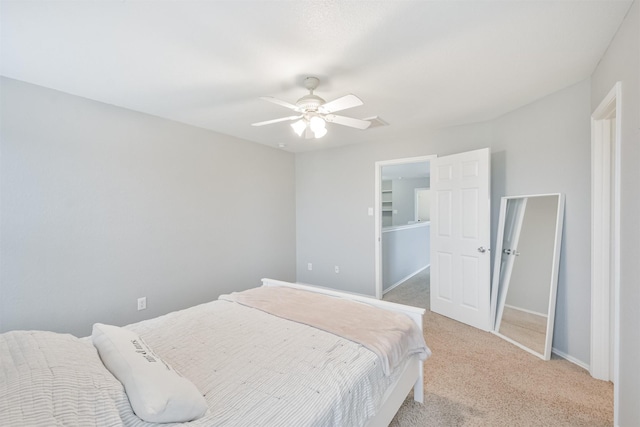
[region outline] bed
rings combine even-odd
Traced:
[[[124,327],[123,332],[139,336],[149,348],[149,353],[175,370],[183,380],[194,386],[206,403],[202,414],[187,424],[197,426],[387,426],[411,390],[416,401],[423,402],[423,361],[431,354],[422,337],[422,309],[396,304],[322,288],[267,279],[263,279],[262,287],[221,297],[217,300]],[[13,331],[0,335],[0,419],[8,425],[152,426],[158,424],[141,419],[131,406],[136,402],[127,382],[114,373],[96,339],[95,325],[93,339],[42,331]],[[371,315],[381,318],[409,322],[377,326]],[[400,347],[387,343],[394,335],[403,341]],[[283,313],[276,310],[292,306],[297,309]],[[378,341],[364,343],[358,335]],[[287,300],[294,297],[313,298],[300,300]],[[127,365],[127,376],[133,369]]]

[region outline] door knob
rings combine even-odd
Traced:
[[[477,252],[484,253],[489,249],[486,249],[486,248],[482,246],[477,249],[479,251]]]

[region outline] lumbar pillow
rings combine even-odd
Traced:
[[[185,422],[196,419],[204,415],[207,409],[206,401],[195,385],[181,375],[154,353],[150,347],[134,332],[119,327],[97,323],[93,327],[92,340],[105,366],[123,385],[135,414],[145,421],[158,423]]]

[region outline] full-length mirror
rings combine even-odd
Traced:
[[[494,333],[545,360],[550,360],[552,341],[564,204],[564,197],[561,193],[525,196],[502,197],[501,204],[492,290],[492,300],[495,316]]]

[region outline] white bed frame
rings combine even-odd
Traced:
[[[386,394],[377,414],[367,423],[367,427],[387,427],[408,395],[409,391],[413,388],[415,401],[423,403],[424,392],[423,385],[423,362],[416,356],[411,358],[407,364],[403,373]],[[263,286],[283,286],[310,291],[336,297],[353,300],[386,310],[407,315],[415,322],[422,333],[424,309],[378,300],[370,297],[337,291],[325,288],[269,279],[262,279]]]

